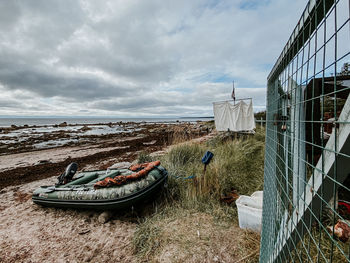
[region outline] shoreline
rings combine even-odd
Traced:
[[[64,121],[63,123],[52,125],[31,126],[27,125],[20,126],[12,125],[11,127],[3,128],[0,127],[0,155],[4,155],[12,153],[26,152],[31,151],[53,148],[64,146],[75,146],[95,144],[99,144],[103,141],[112,140],[118,140],[130,137],[141,136],[146,136],[154,131],[159,132],[167,132],[170,127],[176,126],[185,128],[188,133],[193,133],[193,129],[197,129],[197,133],[202,132],[202,127],[211,122],[175,122],[171,123],[135,122],[125,122],[85,124],[68,124]]]
[[[14,148],[2,148],[0,163],[0,190],[6,187],[29,182],[53,176],[59,176],[68,164],[72,162],[77,162],[79,166],[79,170],[92,168],[97,169],[106,169],[115,163],[128,161],[129,162],[133,161],[139,153],[144,151],[149,153],[159,151],[172,144],[177,137],[181,137],[184,140],[189,140],[203,136],[209,133],[212,129],[209,123],[205,122],[200,122],[193,124],[187,123],[165,124],[134,124],[135,132],[108,134],[99,136],[95,135],[83,136],[75,143],[63,146],[41,149],[33,149],[33,144],[37,141],[33,140],[15,143]],[[66,138],[65,137],[69,131],[60,132],[49,135],[42,135],[42,140]]]
[[[156,123],[160,124],[165,123],[190,122],[194,123],[197,122],[204,122],[214,120],[214,117],[207,116],[201,117],[181,117],[173,118],[175,117],[161,118],[153,117],[145,118],[128,118],[96,117],[11,117],[0,117],[0,128],[11,128],[11,126],[26,127],[30,127],[51,126],[58,125],[65,122],[69,125],[105,125],[111,123],[115,124],[120,123]]]

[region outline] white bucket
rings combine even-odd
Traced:
[[[263,193],[262,191],[258,191],[256,192],[255,192],[250,196],[241,195],[237,200],[236,203],[238,211],[239,227],[245,229],[250,229],[261,233],[262,208],[263,197]]]

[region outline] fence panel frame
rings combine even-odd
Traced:
[[[310,247],[315,246],[317,251],[317,261],[330,262],[337,259],[333,258],[333,252],[338,249],[346,261],[350,262],[350,246],[343,247],[334,236],[328,232],[322,218],[324,210],[329,208],[333,214],[332,234],[337,218],[343,219],[337,209],[338,187],[346,188],[343,184],[350,174],[350,96],[347,96],[339,114],[337,102],[342,93],[349,94],[350,86],[344,84],[345,88],[338,88],[349,79],[338,75],[338,64],[345,58],[350,60],[350,47],[343,57],[338,57],[337,50],[343,39],[336,38],[338,34],[348,27],[350,36],[350,0],[310,0],[268,77],[267,92],[266,141],[264,179],[263,223],[261,239],[260,262],[309,261],[313,263],[314,259],[310,252]],[[324,118],[326,103],[329,96],[333,99],[334,126],[328,140],[324,139],[327,122]],[[345,3],[349,10],[345,23],[338,25],[337,6]],[[334,59],[330,64],[327,60],[326,50],[334,38]],[[327,19],[332,22],[331,14],[334,18],[334,34],[328,37]],[[331,253],[322,247],[321,240],[323,234],[329,239]],[[328,71],[333,71],[333,76],[327,76]],[[315,224],[318,224],[319,233],[315,231]],[[333,86],[331,93],[325,92]]]

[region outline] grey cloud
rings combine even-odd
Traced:
[[[119,97],[130,95],[130,90],[122,87],[118,87],[104,82],[93,79],[78,77],[68,77],[57,75],[53,72],[49,72],[29,70],[22,70],[20,71],[13,72],[6,74],[0,71],[0,76],[1,82],[5,87],[9,87],[13,90],[22,90],[31,91],[42,97],[50,97],[59,96],[74,100],[83,100],[101,98],[107,98],[111,96],[121,96]]]
[[[230,100],[230,92],[228,89],[227,92],[226,97],[222,96],[213,96],[202,94],[198,88],[198,92],[192,92],[190,97],[179,93],[168,97],[164,94],[158,94],[158,96],[154,96],[150,93],[142,94],[142,100],[137,96],[120,99],[116,99],[98,100],[89,104],[89,107],[113,112],[113,111],[134,112],[138,112],[141,107],[143,113],[156,114],[160,112],[166,114],[171,114],[176,115],[187,112],[190,114],[198,113],[196,114],[204,113],[211,116],[212,104],[215,101],[226,100]],[[242,97],[249,97],[253,98],[253,103],[261,109],[261,106],[265,105],[265,95],[266,91],[264,88],[254,89],[244,88],[246,89],[237,89],[238,93],[242,94]],[[213,93],[217,90],[213,88],[211,92]],[[210,92],[204,92],[208,94]]]
[[[15,1],[1,1],[0,4],[0,30],[3,31],[9,31],[16,23],[20,16],[21,12],[21,11],[19,7]]]
[[[17,108],[21,107],[21,106],[20,102],[13,99],[12,100],[0,98],[0,109],[3,108]]]
[[[0,61],[0,83],[6,88],[13,91],[18,90],[29,91],[34,93],[40,97],[51,97],[58,96],[65,97],[76,100],[89,100],[97,98],[107,98],[111,96],[128,96],[132,91],[130,88],[117,86],[92,76],[76,74],[64,74],[58,71],[54,68],[50,68],[42,66],[33,65],[28,63],[22,63],[16,60],[13,61],[7,60]]]
[[[268,70],[257,65],[273,63],[295,23],[305,4],[303,0],[289,1],[270,1],[255,10],[243,10],[239,8],[241,1],[217,2],[196,0],[192,1],[91,1],[30,0],[26,1],[0,1],[0,85],[14,97],[20,91],[25,91],[28,98],[23,98],[22,107],[39,113],[55,115],[88,113],[101,114],[125,113],[136,114],[210,114],[212,101],[229,98],[231,84],[227,82],[228,89],[224,89],[222,84],[208,82],[205,77],[212,72],[218,72],[233,78],[243,78],[250,86],[244,91],[255,99],[255,105],[265,105],[264,86]],[[40,104],[38,109],[29,107],[34,104],[29,95],[38,99],[52,99],[50,107],[45,104]],[[286,30],[278,30],[287,26],[291,27]],[[0,114],[6,114],[6,110],[1,110]],[[1,100],[0,107],[6,105]],[[62,103],[70,106],[62,108]],[[273,14],[276,18],[270,19]]]

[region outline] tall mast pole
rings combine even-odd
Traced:
[[[235,104],[235,98],[236,100],[235,94],[234,81],[233,79],[233,85],[232,96],[231,94],[233,101],[234,99],[234,106]]]

